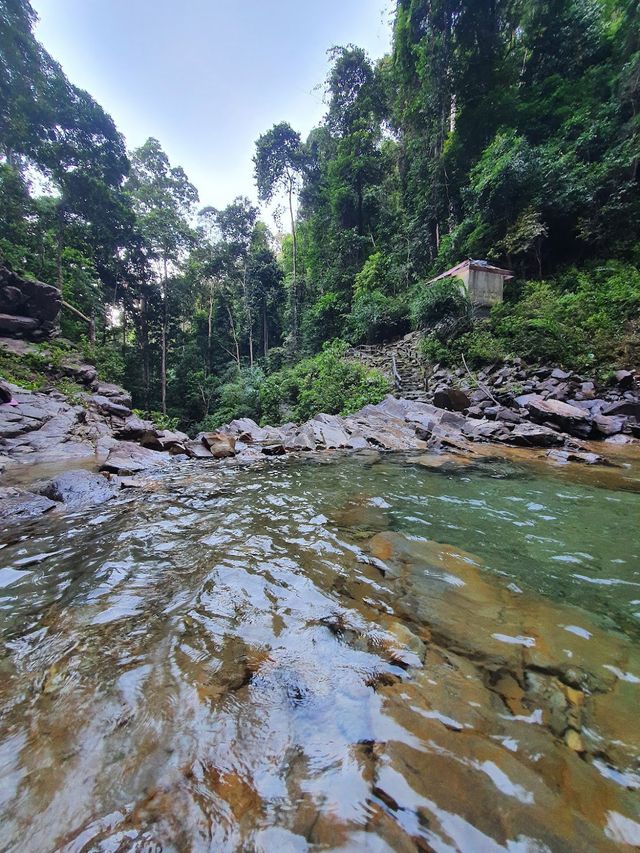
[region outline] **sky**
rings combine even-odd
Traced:
[[[199,191],[201,204],[222,207],[241,194],[256,200],[252,159],[256,138],[278,121],[287,121],[305,137],[324,115],[322,84],[328,72],[328,48],[353,43],[365,48],[374,60],[389,50],[392,0],[30,0],[39,17],[36,35],[74,84],[88,91],[111,116],[132,149],[153,135],[161,142],[173,165],[181,165]]]

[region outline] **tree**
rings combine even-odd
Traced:
[[[181,167],[172,167],[167,156],[156,139],[151,138],[132,154],[132,171],[128,185],[141,232],[148,248],[150,259],[156,264],[162,309],[161,326],[161,407],[164,415],[167,410],[166,397],[167,375],[167,335],[169,320],[168,286],[170,269],[176,269],[194,240],[194,233],[190,223],[190,217],[199,195]],[[143,303],[143,314],[146,310],[146,303]]]
[[[260,200],[269,203],[277,193],[283,191],[287,194],[293,245],[293,279],[292,283],[293,337],[296,347],[298,341],[299,331],[300,296],[298,288],[297,261],[298,254],[296,226],[293,203],[293,196],[297,189],[302,175],[304,163],[304,153],[299,135],[287,122],[281,122],[259,137],[256,143],[256,153],[253,159],[255,170],[255,178]]]

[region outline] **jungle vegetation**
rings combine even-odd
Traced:
[[[596,371],[637,362],[640,345],[640,20],[637,0],[397,0],[391,53],[375,63],[355,44],[331,49],[324,121],[305,138],[279,118],[256,141],[254,163],[258,199],[282,199],[289,227],[284,235],[271,234],[252,201],[240,195],[223,209],[203,208],[185,170],[170,161],[156,138],[130,152],[112,119],[89,94],[75,86],[33,35],[35,13],[27,0],[0,0],[0,261],[17,272],[59,285],[65,300],[94,321],[95,341],[78,315],[63,313],[63,336],[83,346],[105,376],[129,387],[140,410],[164,412],[185,427],[214,426],[239,414],[272,420],[351,409],[386,392],[384,380],[344,360],[345,343],[377,343],[416,328],[425,329],[424,357],[454,364],[462,351],[474,365],[515,355]],[[485,320],[458,324],[456,335],[434,332],[434,317],[468,310],[442,288],[427,289],[429,279],[466,257],[486,258],[515,271],[502,304]]]

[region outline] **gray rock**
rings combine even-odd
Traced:
[[[550,423],[573,435],[586,437],[591,433],[592,424],[590,415],[582,409],[558,400],[545,399],[538,397],[526,402],[525,407],[534,421],[539,424]]]
[[[616,416],[596,415],[593,421],[594,429],[601,435],[607,437],[622,432],[627,422],[626,418],[622,416]]]
[[[526,422],[515,426],[511,432],[508,439],[509,443],[519,446],[542,447],[550,447],[564,443],[562,437],[555,431],[547,427]]]
[[[632,416],[640,420],[640,400],[622,400],[620,401],[614,402],[604,407],[602,411],[602,415],[619,415]]]
[[[130,408],[132,404],[131,394],[120,386],[112,383],[102,382],[98,382],[94,387],[94,393],[102,397],[105,397],[120,405]]]
[[[73,507],[98,505],[114,497],[118,490],[117,484],[109,482],[106,477],[83,470],[67,471],[47,483],[38,490],[40,494],[53,501],[60,502]]]
[[[54,329],[58,319],[62,304],[61,295],[57,288],[51,285],[19,276],[3,266],[0,266],[0,329],[15,334],[24,334],[40,338],[49,335]],[[26,319],[29,323],[25,324]]]
[[[615,373],[615,379],[618,386],[623,390],[629,390],[634,386],[635,380],[634,374],[628,370],[620,370]]]
[[[162,466],[170,459],[168,454],[151,450],[130,442],[118,442],[110,451],[101,469],[123,476],[130,476],[140,471]]]
[[[115,437],[122,440],[135,440],[139,439],[146,433],[154,429],[153,423],[143,420],[136,415],[132,414],[125,418],[122,424],[117,426],[114,432]]]
[[[199,459],[212,459],[213,457],[211,452],[207,446],[202,441],[197,439],[185,442],[185,452],[190,458]]]
[[[129,407],[122,404],[118,403],[111,399],[100,395],[92,395],[89,399],[89,403],[99,410],[101,412],[108,415],[112,415],[126,420],[131,415],[131,411]]]
[[[71,359],[63,359],[60,368],[60,372],[64,375],[72,378],[84,386],[89,387],[93,385],[97,378],[97,371],[94,365],[79,362]]]
[[[0,519],[5,523],[16,523],[39,517],[55,507],[56,503],[47,497],[16,488],[0,488]]]

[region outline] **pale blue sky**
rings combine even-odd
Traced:
[[[157,136],[174,164],[183,166],[200,193],[202,204],[224,205],[241,193],[255,198],[251,161],[257,136],[278,121],[287,120],[305,136],[324,114],[321,87],[328,68],[326,52],[331,46],[355,43],[365,48],[374,59],[389,51],[392,0],[195,0],[31,0],[40,18],[35,34],[75,84],[89,91],[114,119],[130,147],[138,146],[149,136]]]

